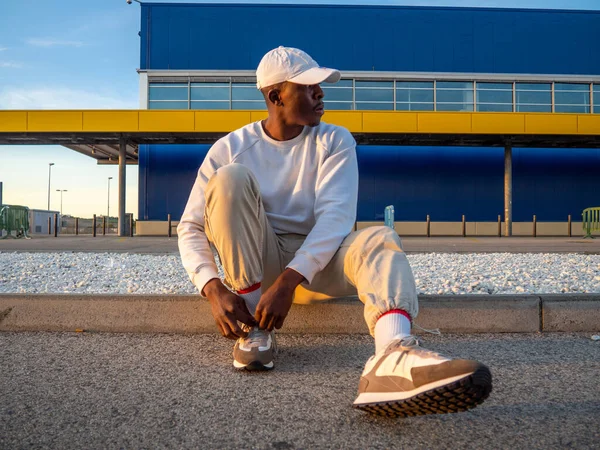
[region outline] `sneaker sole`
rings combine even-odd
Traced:
[[[404,417],[433,414],[440,414],[466,411],[476,407],[489,397],[492,387],[492,380],[491,373],[488,368],[484,366],[467,376],[444,385],[418,393],[410,398],[371,402],[360,402],[360,394],[354,403],[352,407],[375,414],[391,417]]]
[[[273,361],[266,364],[263,364],[258,361],[254,361],[248,364],[243,364],[238,362],[234,359],[233,364],[234,368],[238,370],[257,371],[264,371],[273,369],[274,365]]]

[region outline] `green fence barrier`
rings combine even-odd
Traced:
[[[582,223],[585,234],[584,238],[593,238],[591,233],[594,231],[600,231],[600,207],[591,207],[583,210],[582,217]]]
[[[27,234],[29,229],[29,208],[23,206],[11,205],[2,205],[0,208],[0,236],[5,229],[8,234],[2,238],[5,239],[10,237],[31,239]],[[14,230],[15,232],[15,236],[11,235]]]

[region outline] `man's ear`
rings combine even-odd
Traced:
[[[274,88],[270,90],[269,91],[267,95],[268,98],[271,103],[277,106],[281,106],[282,104],[280,92],[282,91],[278,88]]]

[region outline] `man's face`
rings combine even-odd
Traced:
[[[324,93],[319,85],[304,85],[287,82],[281,87],[280,94],[282,105],[280,110],[285,121],[289,125],[299,125],[315,127],[319,124],[324,113],[324,106],[323,101]]]

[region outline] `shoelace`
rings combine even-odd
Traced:
[[[265,331],[259,329],[255,327],[249,328],[251,327],[245,327],[245,330],[249,332],[247,337],[243,339],[246,346],[253,347],[266,347],[268,344],[268,339],[269,333]]]

